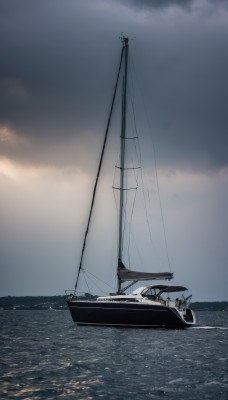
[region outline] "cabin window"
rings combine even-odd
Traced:
[[[156,298],[156,292],[154,288],[150,288],[145,292],[144,291],[143,295],[149,298]]]

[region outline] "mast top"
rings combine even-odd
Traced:
[[[120,38],[123,44],[126,45],[128,44],[129,38],[124,35],[122,31]]]

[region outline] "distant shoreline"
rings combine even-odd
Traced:
[[[64,296],[58,296],[8,296],[0,297],[0,309],[5,310],[58,310],[67,310],[67,305],[64,299]],[[208,302],[191,302],[191,308],[196,311],[228,311],[228,301],[224,301]]]

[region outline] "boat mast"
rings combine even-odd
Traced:
[[[126,117],[127,95],[127,81],[128,59],[128,38],[123,36],[121,38],[123,43],[124,57],[124,66],[123,81],[122,104],[121,132],[120,153],[120,187],[119,210],[119,230],[118,253],[118,268],[121,268],[122,262],[123,240],[123,220],[124,198],[124,187],[125,157],[125,148],[126,126]],[[118,277],[118,294],[121,290],[121,281]]]
[[[86,245],[87,236],[89,231],[90,223],[92,215],[94,205],[95,197],[101,170],[107,139],[108,134],[112,115],[113,110],[116,96],[119,79],[120,75],[123,57],[124,49],[124,45],[122,48],[120,60],[117,77],[114,90],[111,106],[107,125],[105,133],[103,145],[100,159],[99,164],[98,170],[94,187],[93,192],[92,198],[89,215],[86,229],[84,237],[83,245],[81,255],[80,262],[77,275],[74,292],[74,295],[76,292],[80,274],[82,267],[83,258]]]

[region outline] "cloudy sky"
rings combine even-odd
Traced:
[[[228,2],[224,0],[113,0],[20,0],[0,0],[0,193],[0,295],[46,295],[63,294],[65,289],[71,289],[74,285],[94,178],[111,99],[121,47],[119,36],[124,31],[130,38],[130,55],[133,60],[156,149],[160,192],[163,208],[171,269],[175,274],[175,283],[188,286],[195,300],[227,300],[228,226],[228,148],[227,137],[228,115]],[[109,231],[113,220],[111,203],[108,198],[96,239],[88,239],[95,254],[99,256],[98,266],[103,268],[102,249],[96,240],[106,238],[107,219],[110,215]],[[112,239],[105,242],[106,258],[117,258]],[[103,276],[108,278],[109,266]]]

